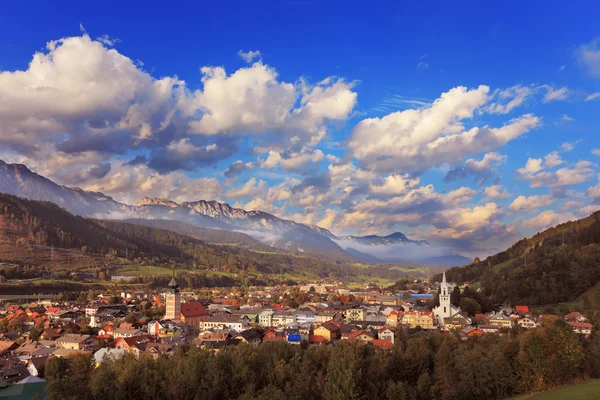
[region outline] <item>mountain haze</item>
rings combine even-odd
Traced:
[[[132,205],[121,203],[103,194],[59,185],[19,164],[7,164],[0,160],[0,192],[35,200],[50,201],[74,214],[90,218],[117,220],[133,219],[137,221],[150,220],[152,227],[159,228],[173,225],[170,221],[177,221],[200,228],[239,232],[271,247],[294,252],[319,255],[346,261],[354,259],[372,262],[422,262],[447,265],[458,265],[471,261],[446,250],[434,247],[425,241],[412,240],[399,232],[384,236],[346,236],[338,237],[328,230],[321,227],[279,218],[271,214],[258,210],[245,210],[232,207],[228,204],[215,201],[202,200],[179,203],[166,199],[144,197]],[[179,225],[178,229],[190,230]]]

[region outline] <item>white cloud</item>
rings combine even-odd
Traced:
[[[571,117],[566,114],[563,114],[562,119],[564,121],[574,121],[574,118]]]
[[[564,163],[560,155],[557,151],[553,151],[545,156],[544,159],[544,163],[545,167],[551,168],[557,166]],[[536,172],[538,171],[533,171]]]
[[[380,182],[374,182],[371,184],[370,189],[373,193],[389,195],[398,195],[405,194],[409,190],[415,188],[420,182],[419,178],[414,178],[407,174],[402,175],[400,174],[391,174],[382,179]]]
[[[530,229],[534,228],[539,230],[549,228],[553,226],[576,218],[572,213],[563,213],[559,214],[552,210],[547,210],[540,213],[536,216],[528,219],[523,220],[522,225],[523,228]]]
[[[256,178],[252,177],[244,185],[239,188],[235,189],[231,189],[225,193],[226,198],[230,199],[245,198],[255,197],[263,195],[267,192],[267,185],[265,181],[261,179],[258,183]]]
[[[113,168],[110,173],[101,179],[95,180],[83,185],[83,189],[102,193],[112,196],[121,201],[129,203],[133,203],[143,196],[164,198],[179,202],[202,200],[220,200],[223,189],[221,184],[216,178],[190,178],[180,172],[174,172],[163,174],[157,174],[144,165],[130,166],[113,163]]]
[[[542,170],[543,168],[542,164],[543,162],[541,158],[537,159],[533,158],[528,158],[528,160],[526,163],[525,167],[521,168],[517,170],[517,173],[523,175],[529,175],[534,174]]]
[[[600,184],[597,185],[589,188],[588,188],[586,192],[587,197],[594,200],[600,200]]]
[[[298,171],[308,166],[314,166],[315,163],[318,163],[324,159],[324,153],[318,149],[315,150],[304,146],[299,152],[291,151],[280,152],[273,150],[269,151],[267,159],[260,164],[266,168],[274,168],[279,165],[281,165],[285,171]]]
[[[575,147],[575,143],[570,142],[566,142],[561,145],[561,149],[566,152],[572,151]]]
[[[484,192],[487,198],[488,198],[492,200],[498,200],[505,199],[511,196],[507,189],[503,188],[503,186],[499,184],[495,184],[484,188]]]
[[[201,69],[204,88],[193,92],[185,106],[186,116],[201,114],[199,118],[190,122],[189,127],[192,133],[203,135],[215,135],[219,134],[232,135],[263,134],[270,131],[287,132],[289,137],[295,136],[315,143],[313,137],[324,137],[324,124],[333,121],[341,121],[348,118],[356,103],[357,94],[353,92],[354,82],[347,82],[340,78],[327,78],[312,87],[301,79],[295,84],[279,81],[277,72],[272,68],[257,61],[252,65],[238,70],[228,76],[223,67],[205,67]],[[299,99],[300,105],[295,107]]]
[[[576,54],[578,61],[582,64],[589,74],[591,76],[595,78],[600,78],[600,39],[595,39],[589,43],[581,46],[577,49]]]
[[[592,149],[591,153],[597,156],[600,156],[600,149]]]
[[[430,106],[419,110],[407,110],[392,113],[382,118],[371,118],[363,120],[354,128],[348,143],[354,157],[357,158],[361,167],[382,172],[390,172],[398,170],[424,170],[447,163],[453,165],[462,160],[466,155],[495,149],[520,136],[538,125],[539,119],[530,114],[511,120],[501,128],[476,127],[466,130],[462,124],[463,120],[473,118],[475,111],[480,109],[488,100],[489,87],[480,85],[477,89],[468,90],[464,87],[457,87],[445,93]]]
[[[520,195],[509,205],[509,210],[514,213],[529,212],[537,210],[539,208],[550,206],[553,202],[553,199],[551,195],[542,195],[526,196]]]
[[[109,35],[105,34],[104,34],[99,37],[95,39],[107,46],[112,47],[122,40],[118,39],[119,38],[110,38]]]
[[[155,132],[168,124],[173,115],[174,101],[181,93],[179,79],[167,77],[158,80],[139,70],[131,60],[91,39],[85,34],[80,37],[71,37],[47,43],[47,53],[37,52],[26,71],[0,72],[0,143],[22,152],[32,153],[41,147],[60,140],[63,146],[76,151],[92,150],[94,146],[116,147],[131,146],[128,139],[119,139],[119,135],[142,139],[147,139]],[[113,144],[101,142],[110,134]],[[65,133],[69,135],[67,141],[63,140]]]
[[[245,61],[248,63],[252,63],[255,59],[259,59],[263,56],[259,50],[245,52],[241,50],[239,50],[237,54]]]
[[[544,102],[549,102],[553,101],[564,100],[569,97],[570,93],[569,89],[566,87],[559,88],[555,88],[550,85],[541,85],[547,91],[544,97]]]
[[[526,180],[530,182],[530,187],[535,188],[543,186],[547,186],[553,188],[562,188],[569,186],[576,185],[587,181],[593,177],[595,171],[591,168],[592,164],[588,161],[580,161],[575,164],[574,168],[566,167],[553,171],[543,171],[542,159],[534,159],[530,158],[525,167],[517,170],[517,178],[521,180]],[[549,159],[551,164],[560,161],[553,157]]]
[[[536,92],[538,88],[531,86],[526,86],[518,85],[505,89],[496,91],[493,96],[496,101],[485,108],[488,112],[498,114],[504,114],[508,113],[515,108],[523,104],[533,96]]]
[[[591,101],[600,98],[600,92],[596,92],[589,95],[585,98],[585,101]]]

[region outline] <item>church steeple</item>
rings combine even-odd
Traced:
[[[442,285],[446,285],[447,284],[445,271],[443,271],[443,274]]]
[[[172,276],[172,278],[168,285],[168,286],[173,292],[174,293],[178,293],[179,291],[179,285],[175,277],[175,273],[174,271],[175,269],[173,265]]]

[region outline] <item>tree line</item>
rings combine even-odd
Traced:
[[[377,349],[370,345],[358,346],[342,341],[329,346],[295,346],[284,343],[267,343],[255,348],[243,344],[226,348],[217,353],[185,346],[178,346],[173,357],[160,356],[156,359],[143,355],[137,360],[130,355],[118,360],[106,360],[96,369],[90,354],[48,360],[44,375],[49,381],[48,392],[49,400],[62,399],[94,400],[99,399],[182,399],[263,399],[267,400],[290,399],[318,399],[337,400],[360,399],[420,400],[437,399],[452,400],[501,399],[524,393],[542,390],[588,377],[600,377],[600,337],[593,336],[586,340],[576,334],[561,320],[547,320],[542,327],[519,334],[515,332],[505,336],[489,335],[464,341],[454,334],[428,333],[417,330],[398,330],[395,346],[390,350]]]

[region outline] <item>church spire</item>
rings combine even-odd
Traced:
[[[178,292],[179,286],[179,285],[175,277],[175,268],[173,265],[172,270],[172,278],[168,285],[168,286],[174,293]]]
[[[447,284],[445,271],[444,270],[443,275],[442,283],[443,285]]]

